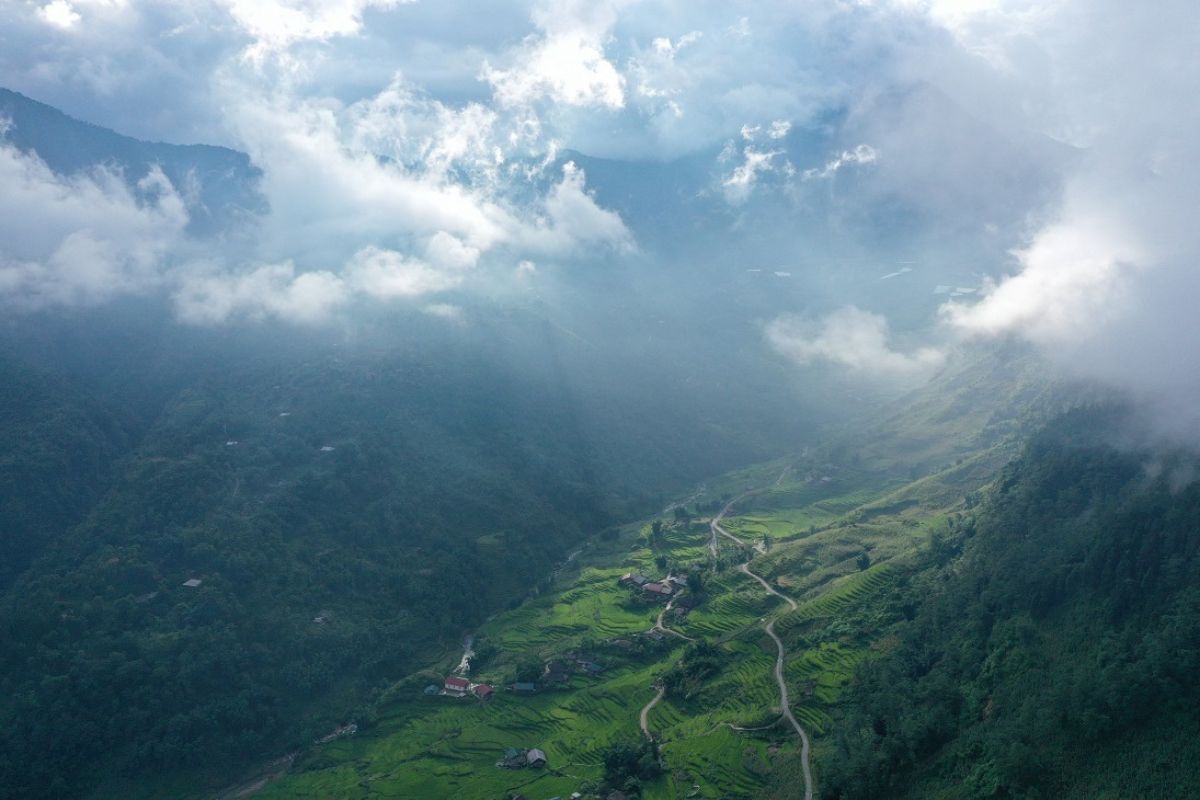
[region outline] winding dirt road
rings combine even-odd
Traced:
[[[640,727],[645,737],[649,740],[653,741],[653,736],[648,727],[648,716],[650,712],[657,703],[661,701],[665,693],[665,686],[658,686],[656,694],[652,700],[643,707],[640,713]]]
[[[775,619],[773,618],[763,627],[775,644],[777,652],[774,674],[780,693],[782,714],[801,738],[801,756],[805,785],[804,800],[813,800],[813,784],[810,761],[810,743],[806,732],[796,719],[791,709],[784,670],[786,652],[782,641],[774,631]],[[720,523],[735,504],[756,491],[748,491],[731,500],[710,522],[711,537],[709,548],[715,559],[719,534],[744,547],[746,543],[723,528]],[[764,578],[750,570],[748,563],[739,565],[739,570],[757,581],[768,594],[778,597],[786,602],[792,610],[797,609],[797,603],[771,586]],[[643,721],[648,711],[661,697],[661,693],[643,712]],[[774,484],[779,485],[787,471],[786,467]]]

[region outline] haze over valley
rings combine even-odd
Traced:
[[[1197,777],[1200,528],[1197,291],[1197,17],[1179,0],[1142,8],[1101,0],[869,0],[792,3],[568,2],[0,0],[0,798],[428,798],[558,800],[1188,797]]]

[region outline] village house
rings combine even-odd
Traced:
[[[642,587],[644,596],[653,599],[660,600],[670,597],[674,591],[669,585],[656,582],[649,582]]]
[[[539,768],[545,767],[549,761],[543,750],[536,748],[525,750],[510,747],[506,749],[503,757],[495,766],[511,769],[516,769],[528,767]]]
[[[436,684],[428,684],[424,690],[424,694],[428,696],[436,696],[440,691],[440,687]]]
[[[473,687],[472,691],[479,699],[484,700],[490,699],[494,693],[494,689],[491,685],[485,684],[478,684]]]
[[[466,693],[470,686],[469,680],[456,676],[448,676],[444,682],[444,688],[447,692],[462,695]]]
[[[512,685],[512,690],[518,694],[531,694],[536,692],[536,684],[529,682],[517,682]]]
[[[648,578],[640,574],[634,573],[628,573],[621,578],[620,582],[625,585],[631,585],[640,588],[650,581]]]
[[[555,661],[547,664],[544,675],[544,679],[550,683],[565,683],[569,681],[572,673],[570,668],[566,663]]]

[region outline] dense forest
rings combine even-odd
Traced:
[[[818,765],[825,798],[995,798],[1180,797],[1192,794],[1197,777],[1196,675],[1200,662],[1200,489],[1191,456],[1152,452],[1119,444],[1126,419],[1119,410],[1091,408],[1070,412],[1033,439],[982,498],[968,498],[969,511],[931,545],[896,605],[901,618],[881,655],[861,667],[832,733],[837,744]]]
[[[197,335],[190,343],[130,343],[142,359],[111,356],[49,374],[28,367],[15,355],[0,363],[2,569],[0,591],[0,795],[12,797],[69,797],[102,783],[275,757],[326,732],[371,699],[373,690],[454,648],[485,616],[528,595],[583,536],[660,506],[664,497],[725,466],[766,454],[735,429],[720,446],[696,412],[628,415],[630,397],[579,388],[553,368],[527,368],[476,342],[463,346],[451,338],[392,348],[319,346],[298,336],[268,352]],[[33,344],[17,341],[14,352],[32,352]]]

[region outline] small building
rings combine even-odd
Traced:
[[[580,664],[581,668],[589,674],[594,676],[600,674],[604,670],[603,666],[597,663],[588,661],[581,661]]]
[[[545,675],[545,681],[553,683],[565,683],[569,681],[571,677],[571,672],[570,667],[562,662],[556,661],[547,665]]]
[[[463,694],[469,689],[470,684],[467,679],[456,676],[450,676],[445,679],[444,684],[444,689],[449,692],[453,692]]]
[[[435,696],[440,692],[440,687],[436,684],[428,684],[424,689],[424,694],[428,696]]]
[[[673,594],[674,590],[669,585],[656,582],[649,582],[642,587],[644,595],[656,599],[661,599],[669,597]]]
[[[526,767],[526,755],[524,751],[511,747],[506,749],[503,758],[497,764],[497,766],[510,769]]]
[[[494,689],[491,685],[485,684],[478,684],[471,689],[475,695],[482,700],[490,699],[494,693]]]
[[[649,579],[643,575],[636,573],[628,573],[622,577],[620,583],[628,585],[632,585],[640,588],[646,584]]]
[[[199,587],[202,583],[202,579],[196,578],[192,578],[185,581],[182,585],[189,588],[195,588]]]
[[[522,694],[531,694],[536,692],[536,684],[529,682],[517,682],[512,685],[512,689],[515,693]]]
[[[527,751],[525,755],[528,766],[536,768],[541,768],[546,766],[547,762],[546,754],[540,749],[534,748]]]

